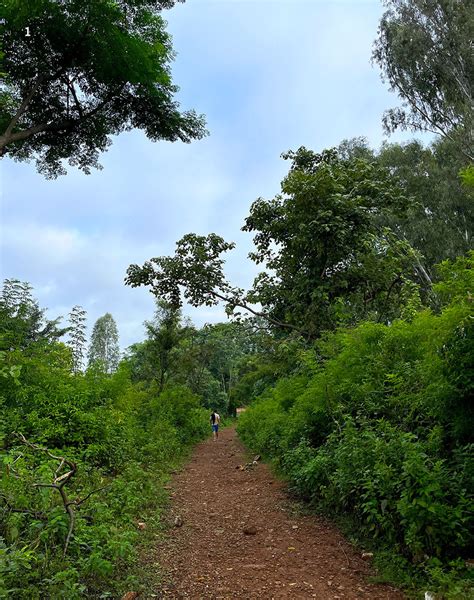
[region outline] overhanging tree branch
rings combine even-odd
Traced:
[[[39,170],[49,178],[65,173],[64,160],[88,173],[91,167],[99,168],[98,157],[108,146],[113,136],[131,127],[143,130],[151,141],[163,140],[189,142],[207,135],[203,117],[191,111],[181,111],[176,97],[177,87],[172,82],[170,64],[173,53],[165,22],[160,16],[161,10],[174,6],[175,0],[137,3],[133,0],[124,0],[120,2],[102,2],[99,10],[90,3],[46,3],[42,11],[18,11],[18,2],[7,2],[2,16],[9,25],[2,47],[2,69],[4,76],[2,91],[9,100],[1,115],[5,124],[0,131],[0,157],[7,155],[19,160],[36,159]],[[27,25],[37,32],[25,45],[24,29]],[[92,119],[84,126],[80,126],[84,119]],[[99,110],[98,118],[92,120]]]
[[[304,336],[308,334],[297,327],[289,323],[283,322],[270,316],[269,314],[254,309],[242,300],[235,301],[237,300],[235,298],[227,297],[214,291],[208,292],[218,299],[234,307],[239,307],[249,312],[255,316],[260,317],[264,319],[268,322],[278,327],[289,329],[298,333]]]
[[[70,131],[77,127],[84,121],[92,117],[103,109],[113,98],[114,94],[111,93],[101,102],[88,112],[85,114],[81,108],[82,115],[77,119],[69,119],[61,121],[58,123],[45,123],[36,125],[25,130],[0,136],[0,156],[4,155],[9,144],[27,139],[41,132]]]
[[[35,94],[42,82],[43,82],[44,78],[40,76],[33,85],[30,90],[21,103],[20,106],[10,122],[2,137],[8,138],[21,117],[26,111],[29,105]]]

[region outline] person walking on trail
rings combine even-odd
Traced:
[[[220,420],[220,415],[215,411],[213,411],[210,416],[210,422],[212,427],[213,433],[214,441],[216,441],[218,437],[218,431]]]

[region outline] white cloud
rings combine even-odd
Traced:
[[[28,260],[36,260],[40,258],[44,265],[56,267],[66,264],[82,253],[84,249],[82,235],[76,230],[67,230],[52,226],[43,226],[30,222],[5,225],[2,230],[2,243],[5,252],[14,253],[18,251]]]

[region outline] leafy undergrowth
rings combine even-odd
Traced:
[[[165,481],[189,447],[208,433],[208,412],[199,406],[198,398],[184,386],[171,386],[162,391],[143,389],[131,382],[126,369],[119,370],[112,378],[92,373],[73,376],[52,364],[47,373],[39,373],[32,357],[23,357],[21,387],[10,381],[13,392],[25,394],[25,401],[5,410],[7,431],[22,433],[6,436],[3,441],[0,516],[0,550],[1,572],[0,597],[33,600],[37,598],[114,598],[139,584],[135,572],[143,521],[149,530],[156,531],[161,525],[161,515],[166,500]],[[66,542],[72,518],[74,522],[69,543]],[[43,377],[41,385],[33,389],[33,382]],[[49,386],[43,379],[50,376]],[[74,514],[67,514],[68,505]]]
[[[82,371],[86,337],[85,312],[78,306],[73,309],[69,328],[60,329],[59,320],[49,321],[32,294],[30,284],[16,280],[5,280],[0,298],[0,597],[16,600],[98,598],[119,598],[125,591],[142,589],[144,580],[139,558],[142,543],[161,531],[166,495],[165,483],[196,442],[210,434],[209,409],[216,409],[224,416],[228,407],[228,389],[234,362],[247,353],[247,334],[241,326],[229,324],[207,325],[200,331],[183,319],[179,310],[159,301],[152,321],[146,323],[146,339],[129,347],[120,361],[117,334],[111,314],[99,319],[94,327],[87,369]],[[68,344],[58,341],[68,331]]]
[[[415,595],[427,590],[446,600],[463,599],[474,596],[473,570],[470,566],[474,545],[473,530],[474,464],[473,413],[474,316],[470,291],[472,283],[472,258],[441,265],[443,280],[435,289],[445,306],[440,314],[420,310],[388,325],[366,322],[352,329],[344,329],[328,335],[313,350],[299,352],[299,369],[265,390],[239,418],[238,431],[247,446],[269,458],[288,480],[292,489],[314,507],[336,520],[341,519],[344,527],[362,547],[373,550],[380,577],[404,587]]]

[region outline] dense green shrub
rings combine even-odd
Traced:
[[[473,549],[474,447],[473,375],[474,355],[474,315],[470,291],[473,282],[471,258],[441,265],[443,279],[436,289],[443,307],[438,315],[426,310],[388,325],[366,322],[353,329],[344,329],[327,336],[312,349],[303,352],[299,375],[292,375],[267,388],[240,418],[238,428],[243,441],[253,449],[268,456],[288,478],[294,490],[329,514],[349,515],[358,532],[394,549],[403,560],[429,571],[433,584],[442,590],[449,568],[460,571],[459,557],[468,558]]]
[[[183,321],[179,310],[159,301],[153,320],[146,323],[147,340],[131,346],[117,368],[104,368],[104,361],[91,361],[87,370],[82,373],[80,357],[84,354],[85,335],[82,320],[69,319],[76,344],[59,342],[66,330],[58,328],[59,319],[49,321],[33,296],[30,284],[6,279],[0,299],[0,598],[33,600],[41,598],[120,597],[122,590],[137,583],[130,579],[137,553],[137,522],[146,518],[151,531],[156,531],[165,497],[163,481],[190,446],[210,433],[208,407],[217,407],[225,417],[231,385],[239,384],[234,365],[251,351],[247,327],[237,324],[208,325],[200,330]]]
[[[137,556],[137,521],[145,517],[149,524],[159,520],[159,510],[164,501],[163,479],[187,447],[208,433],[208,412],[201,408],[200,399],[185,386],[170,383],[162,390],[132,382],[126,363],[112,376],[93,369],[85,373],[71,373],[69,350],[58,342],[34,344],[22,352],[10,348],[0,353],[0,393],[2,408],[2,433],[0,455],[0,598],[22,599],[99,597],[105,592],[116,598],[126,584],[126,575]],[[75,518],[73,533],[64,558],[63,554],[70,524],[59,490],[37,485],[53,483],[68,472],[69,468],[49,455],[64,457],[75,464],[78,469],[64,488],[68,502],[73,502]],[[21,433],[35,448],[25,445],[14,432]]]

